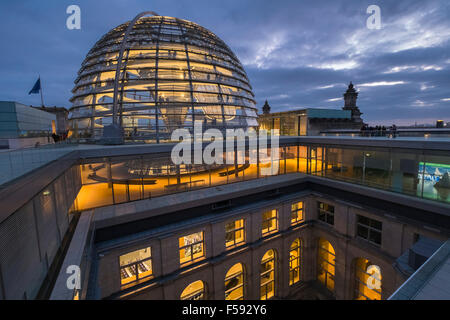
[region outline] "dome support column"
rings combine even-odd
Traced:
[[[158,14],[152,11],[146,11],[137,15],[129,24],[125,32],[124,37],[121,44],[120,49],[116,70],[114,85],[113,106],[113,126],[121,129],[120,125],[121,121],[118,121],[118,92],[121,70],[122,72],[122,61],[124,52],[126,48],[129,35],[135,24],[138,20],[144,16],[148,15],[159,16]]]

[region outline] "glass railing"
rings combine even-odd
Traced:
[[[38,168],[67,154],[75,149],[76,145],[64,143],[45,145],[38,147],[33,147],[14,150],[0,150],[0,186],[10,181],[20,177]]]
[[[100,162],[85,160],[81,167],[82,187],[74,204],[73,210],[84,210],[99,207],[210,187],[268,177],[264,171],[271,167],[271,175],[281,175],[295,173],[300,173],[332,179],[436,201],[450,203],[450,154],[443,152],[417,149],[409,150],[394,148],[356,148],[336,146],[311,146],[298,144],[280,147],[279,151],[280,159],[255,163],[250,161],[248,151],[243,162],[238,164],[206,165],[182,165],[178,167],[173,164],[169,156],[143,155],[117,159],[113,157]]]

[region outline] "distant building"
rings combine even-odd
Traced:
[[[356,104],[358,93],[354,88],[353,84],[350,82],[347,90],[344,94],[344,98],[345,104],[342,110],[336,109],[328,109],[310,108],[274,113],[270,113],[270,107],[267,100],[263,107],[263,114],[259,116],[259,128],[269,130],[276,129],[280,129],[280,135],[301,136],[319,135],[321,131],[332,129],[355,129],[359,130],[363,124],[362,114]]]
[[[7,101],[0,101],[0,148],[5,149],[16,149],[26,147],[35,146],[37,143],[42,144],[47,144],[54,141],[51,139],[51,135],[56,129],[56,115],[36,109],[17,102]]]
[[[60,135],[60,134],[64,134],[68,132],[69,128],[68,117],[69,112],[66,108],[62,107],[55,107],[57,106],[51,107],[33,107],[32,105],[33,108],[48,112],[53,114],[56,115],[56,133]]]
[[[264,105],[262,109],[263,110],[263,114],[270,114],[270,108],[271,110],[269,103],[268,105],[268,101],[266,100]]]
[[[364,124],[363,123],[361,116],[362,114],[359,109],[356,105],[356,101],[358,96],[358,91],[357,93],[351,81],[350,83],[347,90],[344,94],[344,100],[345,104],[344,105],[343,110],[347,110],[351,111],[351,119],[356,123],[360,125]]]

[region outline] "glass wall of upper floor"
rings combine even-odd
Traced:
[[[83,186],[74,204],[75,211],[161,196],[181,192],[261,178],[271,175],[281,175],[295,173],[301,173],[358,184],[421,198],[450,203],[450,155],[440,151],[369,147],[361,149],[344,146],[320,146],[295,144],[280,146],[277,150],[268,148],[266,156],[260,156],[257,162],[251,151],[225,152],[216,158],[216,164],[186,164],[174,165],[169,154],[129,156],[117,158],[113,157],[94,160],[89,158],[80,164]]]

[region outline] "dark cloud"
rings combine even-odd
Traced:
[[[433,122],[438,118],[450,121],[450,90],[450,2],[446,0],[438,1],[405,0],[401,1],[346,0],[334,1],[265,0],[191,1],[184,0],[126,1],[119,0],[75,1],[58,0],[30,1],[2,1],[0,5],[0,20],[2,42],[0,75],[1,99],[33,104],[39,104],[39,97],[26,95],[37,77],[41,73],[46,104],[70,107],[69,99],[76,74],[87,52],[102,35],[114,27],[132,18],[141,11],[153,10],[163,15],[175,16],[193,21],[209,29],[223,39],[243,62],[254,90],[259,109],[267,98],[274,109],[278,111],[301,107],[340,108],[343,103],[341,99],[347,83],[352,80],[360,91],[359,105],[366,121],[373,123],[393,123]],[[82,11],[82,29],[77,32],[65,29],[66,9],[69,4],[78,4]],[[370,30],[366,28],[367,8],[372,3],[381,7],[382,30]]]

